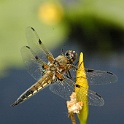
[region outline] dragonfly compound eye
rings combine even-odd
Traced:
[[[65,55],[68,59],[70,63],[73,63],[77,57],[77,53],[76,52],[72,50],[67,50],[69,51],[66,51]]]

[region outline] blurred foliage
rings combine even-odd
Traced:
[[[80,0],[80,2],[75,2],[80,4],[74,4],[74,3],[67,7],[68,10],[66,10],[67,14],[67,16],[66,23],[68,20],[68,23],[70,31],[70,40],[68,41],[76,41],[79,46],[81,49],[83,48],[88,51],[92,53],[93,51],[96,52],[100,52],[105,53],[105,54],[109,52],[122,50],[124,45],[124,17],[123,13],[124,9],[124,1],[120,0],[102,0],[104,1],[96,0],[83,0],[85,1]]]
[[[67,39],[75,40],[79,46],[85,46],[85,49],[107,51],[119,48],[124,45],[124,40],[123,42],[124,36],[123,37],[124,29],[124,0],[48,0],[47,2],[44,0],[28,0],[24,1],[18,0],[19,1],[13,0],[9,1],[5,0],[5,1],[1,0],[0,3],[0,61],[0,75],[4,75],[6,69],[13,67],[22,67],[22,61],[20,53],[20,48],[25,45],[27,45],[25,35],[25,29],[28,25],[34,27],[46,46],[51,49],[56,47],[60,44]]]
[[[8,1],[4,0],[6,1],[0,1],[0,76],[2,76],[7,72],[8,68],[17,67],[21,67],[23,62],[21,57],[20,50],[22,46],[27,45],[26,39],[25,36],[25,28],[29,26],[31,26],[35,28],[39,36],[46,46],[49,48],[57,47],[64,39],[67,33],[66,32],[66,26],[64,26],[60,24],[55,24],[50,26],[46,24],[43,23],[41,19],[39,19],[39,8],[41,8],[44,3],[43,3],[39,0],[35,1],[31,0],[21,1],[22,0],[15,1],[17,0]],[[53,7],[53,2],[52,5]]]

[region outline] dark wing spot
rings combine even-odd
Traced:
[[[42,42],[39,38],[39,44],[43,43]]]
[[[101,97],[97,92],[96,94],[97,96],[101,98]]]
[[[114,73],[109,72],[106,73],[114,75],[112,74]]]
[[[25,46],[29,49],[31,48],[29,46]]]
[[[76,84],[75,86],[78,88],[80,88],[80,85]]]
[[[35,59],[38,60],[38,56],[35,56]]]
[[[87,72],[92,72],[95,71],[91,69],[89,70],[88,68]]]
[[[30,28],[34,31],[36,30],[32,27]]]
[[[42,65],[42,68],[45,69],[44,65]]]

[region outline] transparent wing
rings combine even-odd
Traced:
[[[71,80],[68,78],[64,77],[64,81],[60,81],[53,84],[49,86],[50,90],[55,94],[67,100],[70,100],[70,96],[74,90],[75,83]],[[78,93],[78,96],[79,98],[82,102],[87,100],[86,97],[87,96],[88,100],[88,104],[91,105],[96,106],[100,106],[104,105],[104,101],[102,97],[97,93],[93,91],[87,89],[82,87],[80,87],[80,89]],[[87,90],[88,90],[88,94],[87,95]]]
[[[116,75],[110,72],[97,70],[88,69],[84,70],[86,71],[86,75],[88,80],[89,85],[96,85],[107,84],[116,82],[118,80]]]
[[[116,75],[111,72],[98,70],[89,69],[85,69],[85,72],[83,70],[82,73],[85,73],[86,72],[86,75],[88,82],[89,85],[101,85],[113,83],[117,82],[118,79]],[[72,77],[71,80],[73,80],[75,83],[76,77],[75,78],[76,74],[76,70],[73,69],[73,70],[74,71],[70,70],[71,76]]]
[[[102,96],[97,93],[91,90],[85,89],[84,87],[80,87],[80,88],[77,95],[78,99],[78,100],[83,102],[84,101],[88,102],[89,105],[96,106],[103,106],[104,104],[104,99],[101,97]]]
[[[47,64],[39,58],[36,54],[30,47],[26,46],[22,47],[21,50],[22,58],[26,66],[27,70],[34,79],[39,80],[41,78],[42,74],[44,71],[44,69],[42,67]]]
[[[63,98],[64,99],[69,100],[70,98],[70,96],[74,90],[74,87],[75,83],[69,79],[65,77],[64,81],[58,81],[49,86],[49,89],[55,94]]]
[[[40,39],[34,28],[30,27],[27,27],[26,30],[26,36],[28,44],[35,52],[38,56],[39,55],[40,58],[46,62],[48,62],[49,59],[50,62],[54,60],[54,58],[52,54],[45,46]]]

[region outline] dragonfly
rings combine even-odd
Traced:
[[[10,106],[15,106],[25,101],[40,91],[48,86],[51,91],[56,94],[67,100],[68,100],[71,94],[74,90],[75,82],[75,77],[72,77],[72,71],[76,71],[78,69],[77,68],[74,63],[77,58],[77,54],[76,52],[72,50],[67,50],[64,54],[63,52],[55,58],[54,57],[50,51],[48,50],[39,37],[37,33],[33,27],[27,27],[26,30],[26,36],[28,44],[28,46],[24,46],[21,50],[22,58],[30,75],[36,80],[36,83],[34,84],[30,87],[17,98],[17,100]],[[89,84],[106,84],[116,82],[117,78],[116,75],[110,72],[97,70],[87,69],[85,69]],[[94,105],[101,106],[103,103],[103,98],[97,93],[91,90],[88,90],[88,97],[90,102],[91,100],[92,105]]]

